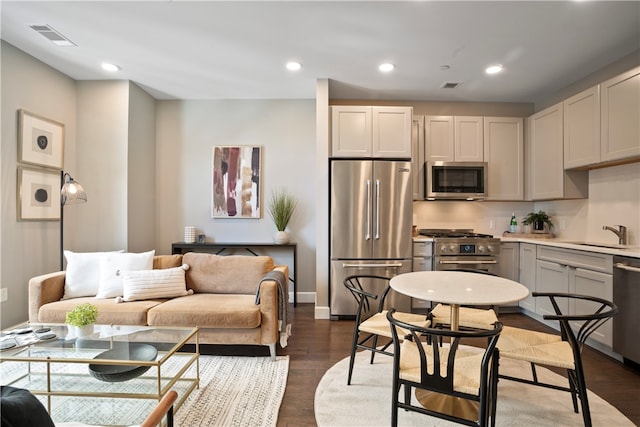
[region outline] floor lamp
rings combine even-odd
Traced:
[[[60,211],[60,271],[63,271],[63,261],[64,257],[63,252],[63,234],[64,222],[63,218],[64,206],[68,204],[82,203],[87,201],[87,196],[82,186],[77,182],[67,173],[61,170]]]

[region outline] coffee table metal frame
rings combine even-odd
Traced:
[[[152,399],[159,400],[179,382],[185,383],[186,388],[180,392],[181,396],[174,405],[174,410],[177,411],[195,388],[199,388],[200,375],[199,370],[199,345],[198,328],[182,328],[138,326],[95,325],[100,328],[131,328],[132,334],[122,333],[100,338],[93,335],[87,339],[95,342],[99,342],[111,349],[117,342],[128,342],[129,335],[136,340],[130,342],[146,342],[154,344],[153,340],[144,341],[144,333],[148,331],[153,339],[153,332],[170,334],[174,332],[180,335],[177,343],[154,343],[159,344],[168,344],[170,348],[159,350],[157,359],[152,361],[95,359],[96,355],[105,350],[94,347],[86,351],[88,357],[65,357],[63,352],[68,351],[70,347],[51,345],[49,341],[36,342],[0,351],[0,374],[3,362],[27,362],[27,371],[5,384],[3,379],[2,385],[12,385],[18,383],[20,387],[26,388],[35,395],[43,395],[47,397],[47,410],[51,414],[52,400],[53,396],[78,397],[124,398]],[[99,382],[87,373],[83,374],[73,373],[69,374],[53,372],[51,367],[56,364],[86,364],[90,364],[150,366],[149,372],[156,370],[156,374],[153,380],[157,382],[157,393],[107,392],[56,390],[53,386],[56,376],[78,376],[79,380],[83,377]],[[34,324],[24,323],[8,330],[50,328],[54,332],[62,333],[67,330],[66,325],[54,324]],[[169,376],[162,376],[162,369],[169,360],[176,357],[181,358],[176,372]],[[28,387],[32,376],[46,375],[46,389],[32,389]],[[183,352],[177,351],[193,337],[195,341],[195,352]],[[31,369],[34,363],[46,363],[46,372],[37,372]],[[195,364],[195,377],[185,377],[186,372]],[[32,353],[42,353],[50,349],[49,356],[33,356]],[[134,337],[141,332],[141,336]],[[22,384],[26,378],[26,385]],[[149,379],[148,375],[144,378]]]

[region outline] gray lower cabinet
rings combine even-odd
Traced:
[[[413,271],[431,271],[433,267],[433,242],[429,241],[413,241]],[[412,301],[412,308],[422,309],[431,307],[431,303],[428,301],[420,300],[413,298]]]
[[[519,280],[519,251],[520,243],[514,242],[507,242],[505,243],[501,243],[500,251],[499,272],[500,277],[503,277],[518,282]],[[510,304],[504,304],[508,307],[518,307],[518,301]]]
[[[613,255],[537,245],[536,273],[535,282],[537,292],[561,292],[599,297],[611,301],[613,297]],[[593,313],[597,307],[591,302],[571,300],[573,302],[562,301],[559,305],[563,313],[576,314],[586,314]],[[610,349],[612,345],[612,322],[607,322],[591,335],[590,339],[602,344]],[[555,314],[548,298],[538,297],[535,302],[535,313],[540,315]],[[581,326],[577,321],[573,323],[575,330]],[[557,322],[550,322],[551,325],[557,328]]]
[[[536,299],[530,294],[536,290],[536,245],[528,243],[520,243],[519,252],[519,282],[529,289],[530,295],[519,303],[520,307],[531,312],[536,312]]]

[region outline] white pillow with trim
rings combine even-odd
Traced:
[[[105,255],[124,252],[123,250],[107,252],[94,252],[76,253],[68,250],[64,250],[64,255],[67,261],[63,299],[69,299],[71,298],[95,296],[98,292],[100,280],[100,260]]]
[[[118,274],[122,271],[149,270],[153,268],[153,259],[155,254],[155,250],[141,253],[121,253],[104,255],[101,259],[100,264],[100,283],[96,298],[113,298],[123,295],[123,282],[122,277]]]
[[[133,271],[120,271],[123,281],[123,301],[132,301],[159,298],[171,298],[193,294],[193,290],[186,290],[185,271],[190,267],[186,264],[181,265],[183,266],[164,269],[157,269]],[[121,302],[119,298],[116,302]]]

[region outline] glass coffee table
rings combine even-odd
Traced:
[[[0,384],[29,390],[41,400],[55,422],[80,422],[99,425],[128,425],[140,423],[170,389],[178,391],[178,397],[173,410],[178,410],[193,390],[199,386],[199,353],[198,328],[181,328],[138,326],[94,325],[94,331],[89,336],[77,337],[63,324],[25,324],[2,331],[0,338]],[[179,351],[188,341],[195,342],[195,352]]]

